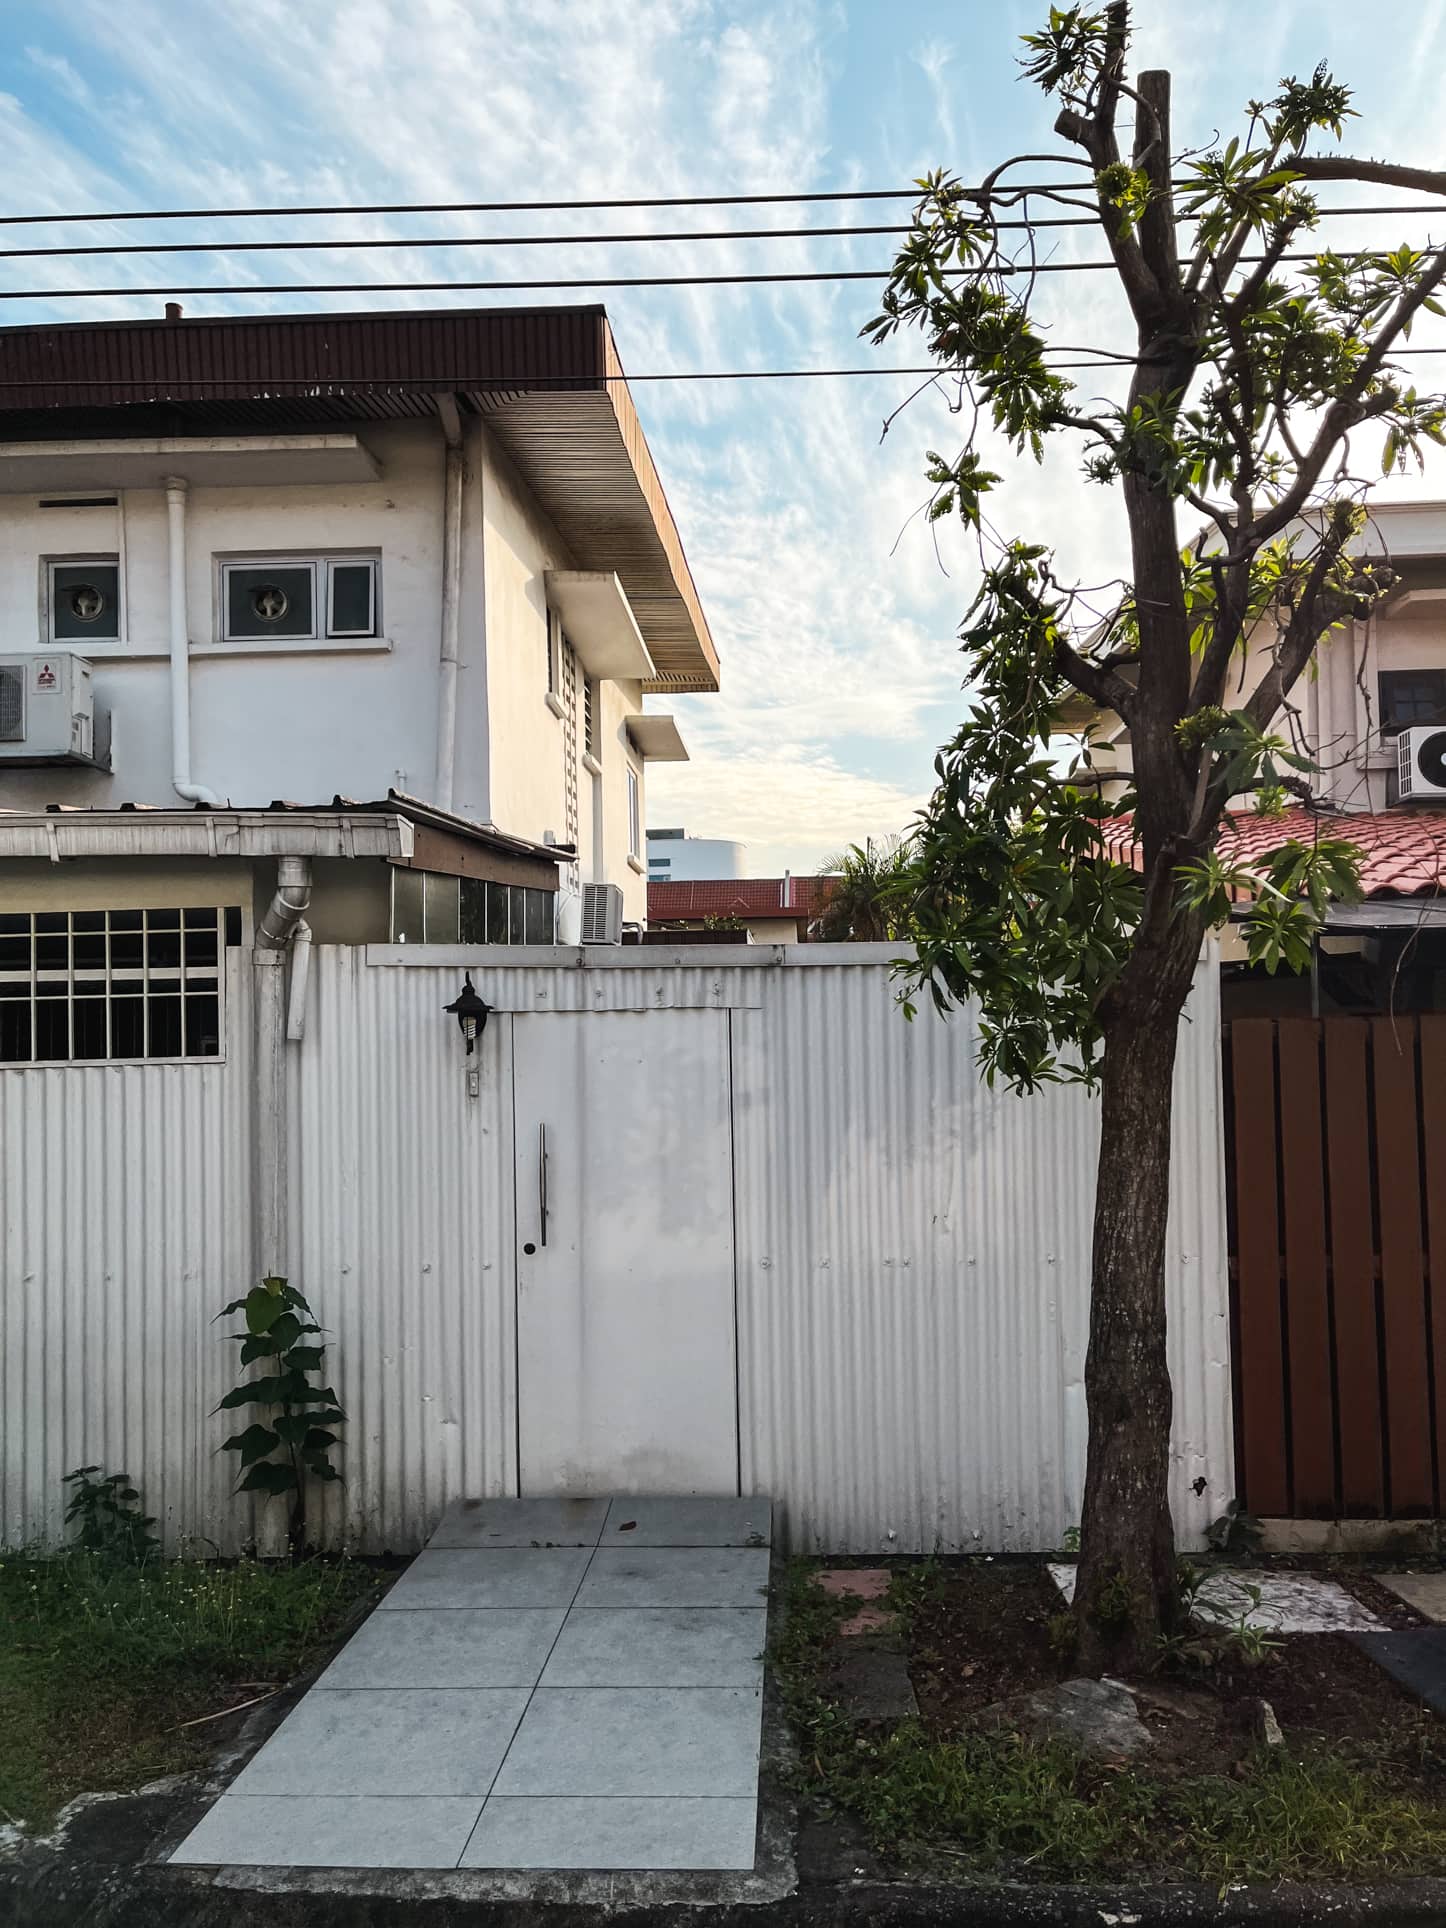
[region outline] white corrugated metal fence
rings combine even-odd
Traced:
[[[290,1269],[331,1334],[328,1375],[348,1410],[342,1486],[326,1493],[328,1535],[367,1550],[416,1548],[450,1497],[517,1490],[517,1255],[530,1193],[515,1135],[514,1028],[562,1011],[638,1012],[643,1050],[649,1010],[729,1013],[740,1480],[775,1497],[794,1546],[836,1550],[1047,1549],[1078,1519],[1085,1439],[1084,1380],[1095,1104],[1070,1088],[1026,1100],[988,1091],[977,1078],[970,1016],[902,1018],[884,951],[815,946],[783,951],[559,953],[316,947],[304,1040],[289,1047]],[[0,1070],[0,1179],[5,1217],[0,1485],[5,1543],[58,1536],[64,1471],[86,1460],[129,1471],[174,1544],[191,1537],[231,1549],[252,1531],[217,1453],[226,1416],[210,1416],[233,1364],[212,1317],[250,1282],[249,953],[230,952],[224,1063]],[[1219,1107],[1216,970],[1202,967],[1181,1043],[1169,1272],[1171,1351],[1176,1401],[1174,1507],[1191,1541],[1232,1493],[1229,1331]],[[478,1051],[479,1090],[469,1097],[458,1030],[443,1014],[467,966],[495,1011]],[[668,1145],[657,1145],[658,1184],[666,1184]]]

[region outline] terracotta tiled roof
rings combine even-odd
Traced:
[[[1360,880],[1366,898],[1446,895],[1446,811],[1399,809],[1376,815],[1361,813],[1324,815],[1294,807],[1275,819],[1248,813],[1229,813],[1217,847],[1222,854],[1244,862],[1291,839],[1306,842],[1329,838],[1349,840],[1365,851]],[[1120,863],[1138,864],[1139,858],[1131,816],[1108,818],[1102,826],[1108,848]]]
[[[648,888],[649,924],[714,917],[815,917],[821,909],[834,880],[828,877],[794,876],[786,878],[750,879],[650,881]]]

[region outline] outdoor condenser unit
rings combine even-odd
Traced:
[[[51,655],[32,655],[0,658],[0,765],[36,766],[66,764],[110,768],[110,713],[94,705],[91,663],[84,658],[64,651]]]
[[[582,886],[581,942],[586,945],[621,944],[623,913],[623,892],[616,884],[588,883]]]
[[[1403,728],[1397,738],[1397,796],[1400,801],[1429,800],[1446,803],[1446,725],[1426,724]]]

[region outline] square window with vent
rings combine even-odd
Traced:
[[[221,640],[226,641],[274,642],[280,646],[316,641],[372,638],[379,634],[379,562],[376,558],[291,556],[227,561],[220,565]]]
[[[119,563],[115,557],[55,559],[47,561],[44,634],[47,641],[81,644],[120,640]]]

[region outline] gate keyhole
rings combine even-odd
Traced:
[[[534,1255],[537,1249],[535,1243],[529,1241],[524,1244],[523,1249],[525,1255],[530,1256]]]

